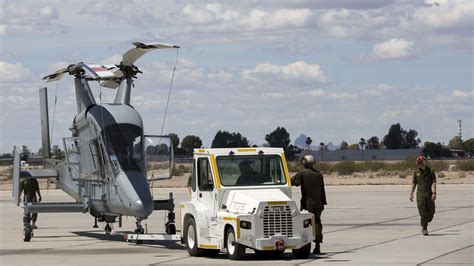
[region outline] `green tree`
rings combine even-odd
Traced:
[[[52,157],[57,159],[60,160],[64,159],[65,157],[65,153],[60,149],[58,145],[54,145],[52,148]]]
[[[302,150],[296,146],[290,144],[287,148],[285,152],[285,155],[288,160],[294,160],[296,158],[297,154],[299,154]]]
[[[463,146],[465,151],[469,153],[474,153],[474,138],[471,138],[464,141]]]
[[[416,130],[411,129],[408,131],[402,130],[402,148],[407,149],[411,149],[418,148],[419,143],[421,142],[419,138],[417,138],[418,134]]]
[[[154,146],[156,147],[155,148],[157,152],[157,154],[161,155],[165,155],[169,154],[169,145],[168,145],[164,143],[163,143],[159,145]]]
[[[223,131],[219,130],[216,134],[212,142],[211,147],[214,148],[228,148],[245,147],[249,147],[250,145],[248,140],[239,133],[230,133],[227,131]]]
[[[186,151],[188,155],[192,155],[195,148],[199,148],[202,147],[202,140],[197,136],[191,135],[187,135],[189,136],[184,137],[181,143],[181,149],[182,147]]]
[[[378,150],[379,148],[380,143],[379,142],[379,138],[376,136],[374,136],[370,138],[369,139],[367,142],[367,149],[372,150]]]
[[[23,145],[22,148],[20,155],[21,160],[26,161],[28,159],[31,154],[31,153],[27,146],[25,145]]]
[[[417,148],[420,142],[419,138],[417,138],[418,134],[416,130],[411,129],[408,131],[403,130],[403,129],[399,123],[391,125],[391,126],[387,135],[384,136],[383,143],[387,149],[408,149]]]
[[[399,123],[391,125],[391,126],[387,135],[384,136],[383,142],[387,148],[388,149],[401,149],[402,145],[402,129]]]
[[[463,142],[461,138],[459,136],[455,136],[450,140],[448,144],[448,148],[456,150],[460,150],[463,149]]]
[[[353,143],[355,144],[352,144],[348,146],[348,150],[359,150],[359,144],[357,143]]]
[[[175,150],[176,151],[180,142],[180,140],[177,134],[173,133],[169,133],[168,136],[170,137],[172,145],[173,145],[173,150]]]
[[[275,130],[265,136],[265,139],[268,143],[270,147],[279,147],[283,148],[284,151],[286,156],[289,160],[293,160],[296,158],[296,154],[300,153],[301,149],[293,145],[290,145],[290,136],[286,129],[283,127],[277,127]]]
[[[10,153],[2,153],[4,154],[0,155],[0,158],[13,158],[12,154]]]
[[[452,157],[452,154],[448,148],[444,147],[441,143],[425,142],[423,146],[423,147],[422,151],[424,155],[434,159],[435,158],[447,158]]]
[[[265,136],[265,139],[271,147],[280,147],[286,150],[290,143],[290,136],[286,129],[283,127],[277,127],[274,131],[270,133]]]
[[[346,150],[350,147],[349,146],[347,142],[343,140],[340,144],[339,146],[339,150]]]

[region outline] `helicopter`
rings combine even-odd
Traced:
[[[24,203],[23,240],[30,241],[33,236],[33,229],[30,225],[30,213],[72,212],[90,213],[94,218],[94,228],[98,227],[97,222],[105,222],[105,234],[109,235],[113,228],[109,225],[117,221],[122,227],[122,216],[131,216],[136,218],[136,234],[144,234],[144,229],[141,223],[155,210],[168,210],[167,220],[165,224],[167,234],[176,234],[173,193],[166,199],[154,199],[150,184],[155,180],[171,178],[174,163],[173,146],[169,137],[160,135],[144,135],[144,126],[140,114],[131,104],[131,91],[138,74],[143,74],[134,63],[148,52],[160,49],[181,48],[175,45],[155,44],[146,44],[134,41],[134,46],[122,55],[122,60],[119,64],[111,65],[89,64],[81,62],[68,66],[42,78],[47,82],[59,81],[66,74],[72,75],[74,79],[77,112],[70,128],[71,136],[61,138],[64,148],[65,158],[60,160],[51,156],[47,88],[39,89],[43,162],[43,169],[21,171],[19,150],[15,145],[13,153],[13,198],[17,207],[20,203],[20,177],[50,178],[62,190],[72,198],[73,202],[44,202]],[[91,81],[98,81],[101,87],[117,90],[114,101],[110,103],[97,103],[89,85]],[[152,175],[147,176],[151,169]]]

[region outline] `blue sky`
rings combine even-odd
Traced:
[[[423,1],[395,0],[386,1],[366,0],[341,1],[335,0],[259,1],[58,1],[2,1],[0,20],[1,51],[0,56],[0,152],[10,152],[13,145],[27,144],[34,152],[40,147],[40,132],[38,88],[47,85],[49,92],[51,124],[54,117],[53,144],[61,144],[61,136],[69,136],[68,129],[76,112],[72,78],[68,77],[57,83],[42,83],[41,77],[69,64],[84,61],[90,63],[118,63],[122,53],[132,47],[131,42],[166,43],[181,46],[165,131],[177,133],[181,138],[191,134],[200,136],[208,147],[219,129],[240,133],[257,145],[263,144],[265,135],[281,125],[289,131],[292,142],[301,134],[309,135],[315,143],[321,142],[338,144],[343,140],[354,143],[362,137],[369,138],[374,135],[383,138],[391,124],[400,123],[404,129],[416,129],[425,141],[447,142],[457,134],[457,119],[463,120],[463,134],[466,139],[474,136],[473,42],[474,1],[427,0]],[[147,134],[156,134],[160,131],[171,74],[176,54],[174,50],[160,50],[149,54],[136,63],[144,72],[137,81],[132,96],[132,105],[141,112]],[[104,103],[114,97],[114,90],[103,89]],[[94,93],[98,94],[98,86],[94,85]],[[54,106],[55,94],[59,102]]]

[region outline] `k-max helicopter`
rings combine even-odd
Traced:
[[[122,216],[136,216],[136,233],[145,233],[140,221],[145,219],[155,210],[169,210],[165,227],[168,234],[176,234],[173,194],[169,193],[169,199],[155,200],[150,190],[149,182],[153,180],[171,178],[173,166],[173,152],[169,137],[154,135],[144,135],[144,128],[141,116],[130,104],[131,92],[133,81],[138,73],[142,73],[133,63],[149,51],[167,48],[179,48],[178,46],[157,44],[146,44],[135,42],[134,47],[125,53],[119,65],[102,65],[81,63],[73,64],[43,78],[48,82],[60,80],[66,73],[74,76],[75,92],[77,104],[77,112],[70,129],[73,136],[63,138],[65,158],[61,160],[50,158],[50,143],[47,96],[47,88],[40,88],[40,100],[42,143],[44,162],[44,168],[39,170],[20,171],[19,149],[14,147],[13,196],[16,206],[20,204],[19,191],[20,177],[53,178],[57,186],[74,199],[72,202],[36,203],[26,203],[24,207],[24,241],[30,241],[34,232],[30,224],[30,213],[65,212],[89,212],[95,219],[94,227],[97,227],[97,222],[106,222],[105,233],[110,234],[112,229],[109,224],[118,221],[120,227],[122,223]],[[102,87],[118,89],[113,103],[97,103],[89,85],[89,81],[100,81]]]

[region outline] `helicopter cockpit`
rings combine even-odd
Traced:
[[[102,139],[106,147],[108,156],[110,157],[114,174],[118,174],[121,170],[125,171],[130,170],[143,170],[142,135],[142,129],[136,125],[128,124],[117,124],[106,127],[102,132]]]

